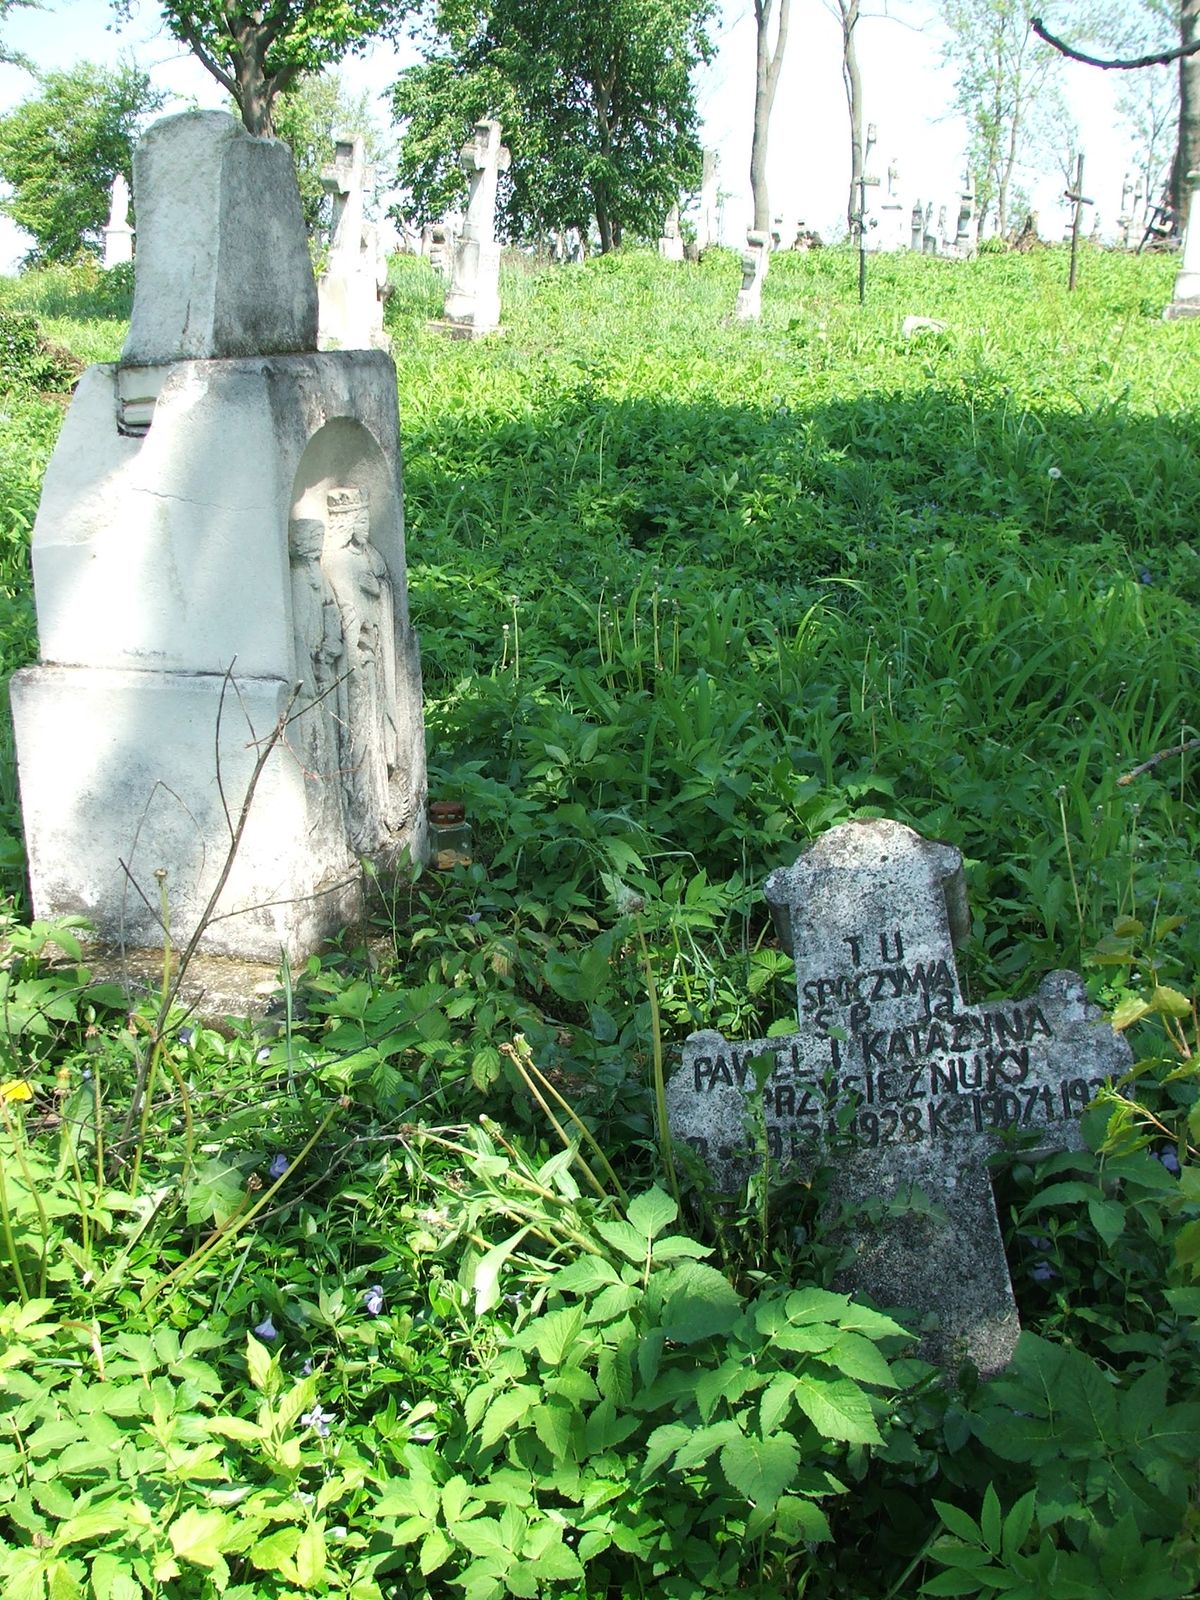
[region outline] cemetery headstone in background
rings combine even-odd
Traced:
[[[454,250],[451,285],[445,302],[444,315],[447,326],[469,336],[490,333],[500,325],[499,279],[500,247],[494,236],[498,176],[510,166],[510,152],[502,145],[500,124],[492,118],[476,123],[472,139],[462,148],[459,159],[471,187],[464,228]]]
[[[1185,229],[1181,263],[1175,282],[1172,299],[1164,310],[1164,318],[1168,320],[1184,319],[1200,315],[1200,170],[1189,173],[1189,181],[1192,186],[1192,200]]]
[[[334,162],[322,171],[322,185],[332,200],[332,222],[327,266],[318,284],[319,316],[319,342],[321,349],[386,349],[389,345],[383,327],[383,303],[387,282],[387,266],[377,225],[364,220],[364,196],[369,177],[362,137],[336,142]]]
[[[675,262],[682,262],[684,258],[684,244],[680,224],[679,208],[677,204],[669,210],[664,223],[663,232],[658,242],[659,253],[664,259]]]
[[[1099,1085],[1128,1068],[1129,1048],[1091,1004],[1077,975],[1056,971],[1026,1000],[969,1006],[962,999],[952,948],[967,936],[969,922],[960,853],[891,820],[846,823],[826,834],[790,868],[772,872],[764,887],[781,940],[794,956],[800,1025],[795,1034],[734,1045],[712,1031],[692,1034],[666,1093],[671,1131],[699,1151],[719,1192],[735,1192],[755,1165],[751,1127],[757,1118],[769,1162],[795,1174],[824,1161],[832,1167],[834,1201],[884,1203],[883,1218],[857,1231],[843,1288],[868,1293],[881,1303],[936,1313],[939,1327],[924,1340],[930,1357],[947,1363],[968,1354],[985,1375],[1005,1365],[1020,1331],[986,1164],[1007,1129],[1033,1131],[1043,1149],[1078,1146],[1080,1114]],[[932,1204],[907,1206],[916,1189]]]
[[[134,232],[127,219],[130,200],[129,186],[123,174],[118,174],[113,180],[110,197],[110,214],[104,230],[104,244],[103,265],[106,270],[133,260],[133,246]]]
[[[720,241],[718,172],[719,168],[718,151],[706,148],[703,152],[702,177],[696,228],[696,247],[699,252]]]
[[[761,317],[762,287],[766,275],[768,262],[768,234],[751,229],[747,234],[747,245],[741,259],[743,281],[735,305],[735,316],[737,320],[756,321]]]
[[[133,316],[120,364],[91,367],[80,383],[46,474],[32,544],[41,663],[13,678],[11,694],[33,897],[38,917],[84,913],[106,939],[134,946],[160,946],[159,872],[176,944],[190,937],[214,893],[216,914],[203,941],[207,951],[268,960],[302,956],[361,911],[361,857],[386,868],[424,852],[426,787],[419,651],[408,617],[395,369],[381,351],[317,353],[317,298],[291,156],[285,144],[253,138],[225,113],[192,112],[156,123],[138,146],[134,168],[139,237]],[[226,878],[229,848],[258,755],[290,706],[293,720],[266,759]]]

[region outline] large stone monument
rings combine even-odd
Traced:
[[[1200,316],[1200,170],[1188,173],[1192,194],[1184,235],[1181,264],[1175,281],[1172,299],[1163,312],[1164,319],[1174,320]]]
[[[106,270],[133,260],[134,231],[129,223],[128,213],[130,198],[129,186],[123,174],[117,174],[112,183],[110,195],[110,214],[104,230],[104,242],[103,265]]]
[[[364,194],[370,178],[362,137],[336,142],[334,162],[321,171],[322,186],[332,199],[332,221],[327,266],[318,284],[319,342],[321,349],[352,349],[389,348],[383,325],[384,294],[387,286],[387,265],[377,225],[364,218]]]
[[[135,947],[161,944],[160,889],[165,890],[171,937],[179,943],[211,912],[203,949],[265,960],[301,956],[360,911],[362,857],[384,870],[424,854],[426,785],[418,641],[408,619],[395,370],[382,352],[317,353],[317,299],[290,153],[282,143],[252,137],[223,112],[191,112],[154,124],[136,150],[134,176],[140,243],[132,319],[121,361],[84,374],[48,468],[32,541],[41,663],[14,676],[11,693],[31,880],[37,916],[87,915],[104,938]]]
[[[492,118],[476,123],[472,139],[461,149],[459,159],[469,183],[469,199],[464,228],[455,248],[451,284],[443,309],[446,322],[471,335],[482,335],[496,330],[500,319],[499,281],[500,247],[495,238],[495,216],[498,176],[510,166],[510,152],[502,145],[500,124]]]
[[[762,286],[766,276],[768,263],[768,235],[764,232],[751,229],[747,231],[747,245],[741,259],[743,280],[735,305],[735,319],[745,321],[757,321],[761,318]]]
[[[878,1301],[934,1313],[940,1325],[924,1341],[927,1354],[946,1362],[968,1354],[986,1375],[1007,1363],[1019,1329],[986,1162],[1008,1131],[1032,1132],[1043,1149],[1078,1145],[1078,1118],[1098,1086],[1129,1067],[1129,1048],[1087,1000],[1081,980],[1070,972],[1053,972],[1028,999],[967,1006],[960,990],[953,949],[970,932],[961,855],[884,818],[831,829],[790,868],[771,873],[764,888],[782,944],[794,956],[800,1028],[793,1035],[733,1044],[714,1031],[692,1034],[666,1093],[671,1131],[699,1151],[718,1190],[735,1192],[756,1164],[755,1137],[777,1169],[805,1172],[823,1158],[832,1167],[835,1202],[882,1201],[883,1216],[858,1230],[843,1287],[869,1293]]]

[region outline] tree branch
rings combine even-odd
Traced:
[[[1104,59],[1089,55],[1070,46],[1047,30],[1039,17],[1033,17],[1030,21],[1031,30],[1042,40],[1068,59],[1105,70],[1135,70],[1157,65],[1167,65],[1200,52],[1200,39],[1164,52],[1146,55],[1138,58],[1118,59]]]

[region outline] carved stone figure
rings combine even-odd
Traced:
[[[351,844],[359,854],[371,854],[385,844],[402,819],[392,815],[390,784],[400,753],[396,721],[397,689],[394,606],[390,575],[381,553],[371,544],[368,496],[354,488],[330,491],[324,567],[340,616],[347,681],[347,704],[340,742],[340,760]]]
[[[318,786],[322,799],[312,827],[344,828],[338,730],[347,725],[348,693],[345,664],[345,644],[337,601],[321,565],[326,533],[325,524],[317,518],[293,518],[288,526],[294,644],[299,688],[291,743],[308,781]]]

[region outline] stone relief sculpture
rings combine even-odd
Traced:
[[[293,748],[308,779],[321,785],[322,795],[318,824],[345,832],[338,730],[346,724],[348,713],[344,639],[337,603],[322,566],[326,530],[324,522],[316,518],[293,518],[289,525],[289,550],[295,655],[300,686]]]
[[[353,488],[331,490],[327,498],[328,516],[323,565],[339,616],[344,651],[342,669],[346,675],[346,705],[340,728],[340,767],[350,843],[358,854],[371,854],[386,846],[407,818],[409,779],[400,766],[401,751],[397,725],[397,675],[395,613],[391,579],[384,558],[370,540],[370,514],[367,494]]]

